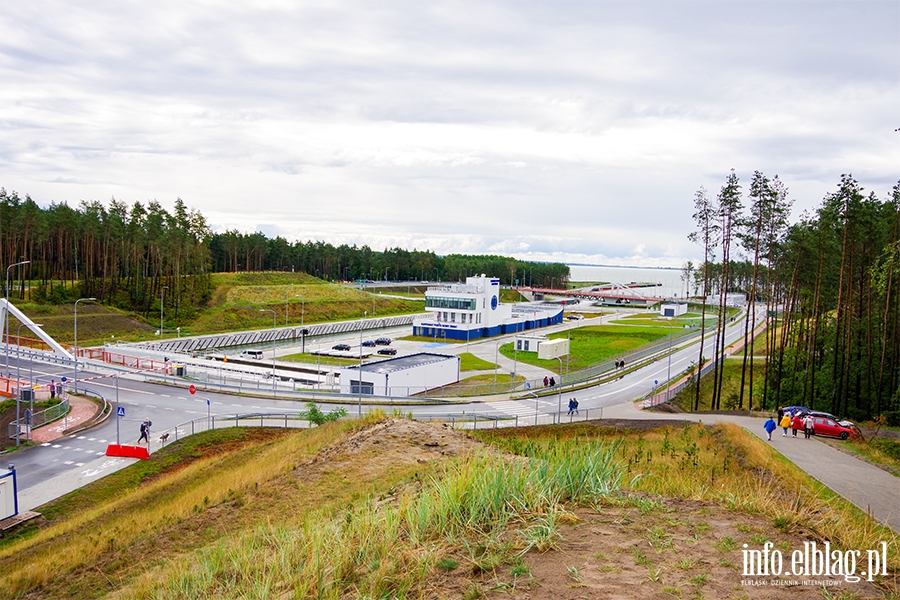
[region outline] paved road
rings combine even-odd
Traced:
[[[633,399],[642,397],[654,387],[653,380],[666,381],[668,374],[679,373],[698,357],[699,349],[695,343],[673,354],[670,365],[667,359],[626,374],[614,381],[575,392],[517,400],[498,398],[467,403],[442,405],[396,404],[405,412],[410,411],[420,418],[470,415],[474,412],[485,416],[518,418],[524,424],[536,421],[550,422],[559,405],[574,397],[579,400],[581,413],[592,417],[659,418],[659,414],[645,413],[633,407]],[[118,381],[114,378],[90,382],[88,387],[97,389],[110,401],[117,399],[126,410],[126,417],[119,422],[122,442],[137,440],[139,423],[145,418],[152,418],[157,434],[187,421],[207,416],[251,412],[294,414],[300,409],[296,400],[275,399],[202,393],[192,396],[185,389],[158,385],[123,378]],[[16,463],[19,477],[20,507],[26,511],[135,461],[109,458],[104,455],[107,444],[116,441],[116,417],[86,433],[8,455],[8,461]],[[896,497],[900,489],[900,479],[817,441],[775,439],[772,444],[817,479],[864,510],[870,508],[878,520],[900,530]],[[728,420],[739,423],[758,436],[763,432],[757,419],[714,415],[684,415],[678,418],[694,418],[709,422]],[[63,367],[38,362],[26,366],[47,379],[68,373]],[[494,353],[496,339],[470,344],[470,350],[477,354]],[[742,321],[730,325],[728,339],[729,344],[743,334]],[[710,338],[705,345],[704,356],[714,355]],[[160,445],[157,435],[151,435],[151,451]],[[326,412],[334,406],[325,402],[320,405]]]

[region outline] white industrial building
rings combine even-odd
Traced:
[[[340,368],[340,390],[342,394],[357,394],[387,396],[411,396],[429,390],[458,382],[460,378],[460,356],[432,353],[419,353],[390,358],[348,367]]]
[[[483,275],[467,277],[465,283],[433,285],[427,289],[425,310],[430,314],[413,322],[413,335],[426,337],[471,340],[524,331],[563,322],[563,307],[556,305],[530,305],[523,307],[500,303],[500,280]]]
[[[666,302],[661,305],[660,311],[660,315],[666,317],[676,317],[688,313],[688,304],[686,303]]]

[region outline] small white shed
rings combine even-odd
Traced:
[[[676,317],[687,313],[688,309],[688,305],[685,303],[668,302],[661,305],[660,311],[660,315],[666,317]]]

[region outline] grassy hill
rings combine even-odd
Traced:
[[[390,598],[475,598],[493,593],[538,599],[571,597],[782,598],[823,597],[817,588],[741,587],[742,544],[761,549],[766,540],[785,550],[799,548],[808,540],[829,540],[834,548],[875,548],[882,540],[889,542],[890,573],[898,573],[897,537],[808,478],[757,439],[734,427],[707,427],[686,424],[646,430],[647,422],[589,422],[567,426],[481,432],[477,437],[435,425],[374,414],[363,420],[347,420],[306,431],[227,429],[186,438],[142,461],[41,508],[43,516],[0,538],[0,589],[9,598]],[[849,588],[861,597],[896,592],[889,580],[875,585],[863,581]]]
[[[182,330],[190,334],[198,334],[272,327],[272,313],[259,310],[275,310],[278,325],[283,326],[287,315],[287,323],[295,325],[362,318],[365,313],[370,317],[417,313],[424,309],[424,301],[408,300],[362,291],[347,285],[330,283],[303,273],[270,272],[266,273],[219,273],[212,276],[215,289],[210,304],[190,326]]]

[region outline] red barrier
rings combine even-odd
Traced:
[[[110,444],[105,455],[115,457],[126,457],[144,459],[149,459],[150,456],[147,448],[142,446],[121,445],[115,444]]]

